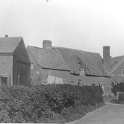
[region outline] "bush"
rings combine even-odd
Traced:
[[[17,123],[24,122],[43,122],[41,121],[47,122],[50,120],[54,120],[58,118],[64,120],[63,117],[65,118],[70,116],[74,113],[78,115],[80,115],[84,114],[90,110],[86,109],[92,107],[90,106],[95,106],[99,104],[103,103],[102,92],[102,90],[100,86],[82,86],[82,87],[63,84],[65,85],[44,85],[32,87],[13,87],[9,88],[5,87],[0,89],[1,94],[5,94],[6,97],[2,99],[0,106],[0,119],[3,118],[3,120],[0,120],[0,122],[13,122]]]
[[[122,82],[118,83],[112,83],[112,89],[111,90],[116,97],[117,93],[118,92],[124,92],[124,83]]]

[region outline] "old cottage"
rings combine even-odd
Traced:
[[[28,46],[27,51],[28,51],[31,63],[31,73],[32,85],[35,85],[43,83],[61,83],[59,82],[63,83],[63,77],[62,79],[63,74],[64,72],[64,74],[69,72],[70,71],[70,67],[66,64],[62,56],[59,51],[55,48],[52,48],[52,46],[51,41],[44,41],[43,44],[43,48],[31,46]]]
[[[30,78],[30,61],[25,47],[24,42],[22,37],[9,37],[6,35],[5,37],[1,37],[0,40],[0,85],[5,85],[9,86],[18,85],[28,85]]]
[[[86,52],[86,51],[72,49],[68,48],[56,47],[52,46],[52,42],[47,40],[45,40],[43,41],[43,45],[42,49],[41,47],[28,46],[27,50],[30,58],[31,64],[31,71],[32,85],[35,85],[44,83],[48,84],[53,83],[61,83],[59,84],[65,83],[69,83],[73,85],[77,85],[79,84],[81,85],[86,84],[87,80],[89,85],[90,83],[92,86],[92,83],[101,84],[106,80],[103,79],[106,79],[106,73],[104,70],[101,56],[97,53]],[[92,77],[95,77],[94,80],[91,80]]]

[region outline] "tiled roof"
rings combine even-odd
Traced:
[[[4,38],[0,38],[0,53],[13,53],[16,48],[19,44],[22,38],[20,37],[2,37]]]

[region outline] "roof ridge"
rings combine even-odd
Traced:
[[[42,48],[37,46],[29,45],[28,44],[27,48],[30,47],[28,48],[33,48],[44,49]]]
[[[54,47],[57,48],[70,50],[74,50],[78,52],[83,52],[91,54],[96,54],[101,55],[97,52],[91,52],[79,49],[80,50],[71,48],[63,47]]]
[[[54,47],[56,46],[52,47],[52,49],[62,49],[73,50],[81,53],[82,52],[90,54],[94,54],[99,55],[101,54],[97,52],[92,52],[81,50],[71,48],[63,47]],[[37,46],[29,45],[26,47],[32,47],[40,49],[44,49],[42,48]]]
[[[20,36],[14,37],[15,36],[11,37],[0,37],[0,39],[9,39],[14,38],[18,38],[22,39],[24,37]]]

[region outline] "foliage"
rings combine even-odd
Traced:
[[[115,99],[112,100],[113,103],[119,103],[123,104],[124,102],[124,83],[122,82],[118,83],[112,83],[112,89],[111,89],[114,95],[116,96]]]
[[[25,87],[19,86],[7,88],[8,87],[4,87],[0,89],[0,94],[2,94],[5,96],[0,96],[0,122],[12,122],[17,123],[24,122],[22,123],[28,122],[32,122],[36,123],[53,121],[59,119],[64,121],[64,118],[67,119],[67,117],[72,116],[72,113],[77,113],[77,115],[83,115],[88,112],[88,108],[92,106],[95,106],[99,104],[103,103],[102,92],[102,90],[100,86],[94,86],[96,85],[90,86],[82,86],[82,87],[63,84],[65,85],[45,85],[30,87]]]
[[[112,89],[111,90],[116,97],[117,93],[118,92],[124,92],[124,83],[122,82],[118,83],[112,83]]]

